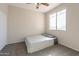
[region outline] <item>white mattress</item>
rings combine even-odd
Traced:
[[[30,36],[26,38],[28,42],[33,43],[44,42],[42,41],[52,40],[53,38],[46,37],[42,35],[36,35],[34,36]]]
[[[30,36],[26,37],[26,38],[25,42],[27,47],[28,53],[31,53],[45,48],[49,46],[53,46],[54,44],[54,40],[53,39],[55,38],[44,37],[46,36],[40,35],[36,35],[34,36]]]

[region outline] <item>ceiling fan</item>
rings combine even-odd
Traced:
[[[36,9],[40,9],[39,8],[40,5],[49,6],[49,4],[47,3],[35,3],[36,5]],[[26,4],[30,4],[32,3],[28,3]]]

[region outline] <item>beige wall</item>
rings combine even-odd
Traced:
[[[0,4],[0,51],[7,43],[7,19],[8,7],[6,4]]]
[[[24,37],[28,36],[29,35],[34,35],[44,33],[44,14],[35,12],[30,10],[28,10],[21,8],[10,6],[9,7],[8,20],[8,44],[13,43],[24,41]]]
[[[46,13],[45,18],[46,16],[46,32],[50,33],[57,36],[60,44],[64,45],[65,46],[69,47],[78,51],[79,51],[79,4],[61,4],[61,5],[57,7],[50,11],[51,12]],[[66,19],[67,23],[67,30],[65,31],[55,31],[51,30],[53,31],[48,30],[48,15],[55,12],[56,11],[58,11],[63,9],[66,8],[67,10],[67,21]]]

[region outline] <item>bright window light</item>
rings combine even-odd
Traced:
[[[61,10],[63,11],[57,12],[57,30],[66,30],[66,10]]]
[[[50,16],[49,25],[49,29],[52,30],[56,30],[56,13],[51,15]]]
[[[66,31],[66,9],[63,10],[50,15],[49,18],[49,30],[62,30]]]

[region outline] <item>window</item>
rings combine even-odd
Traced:
[[[49,24],[49,29],[52,30],[65,30],[66,32],[66,9],[63,10],[58,12],[57,12],[54,14],[50,15],[50,16],[49,19],[50,17]]]
[[[65,10],[58,12],[57,15],[57,30],[66,30],[66,10]]]
[[[56,30],[56,13],[51,15],[50,16],[49,27],[50,30],[53,30],[51,29]]]

